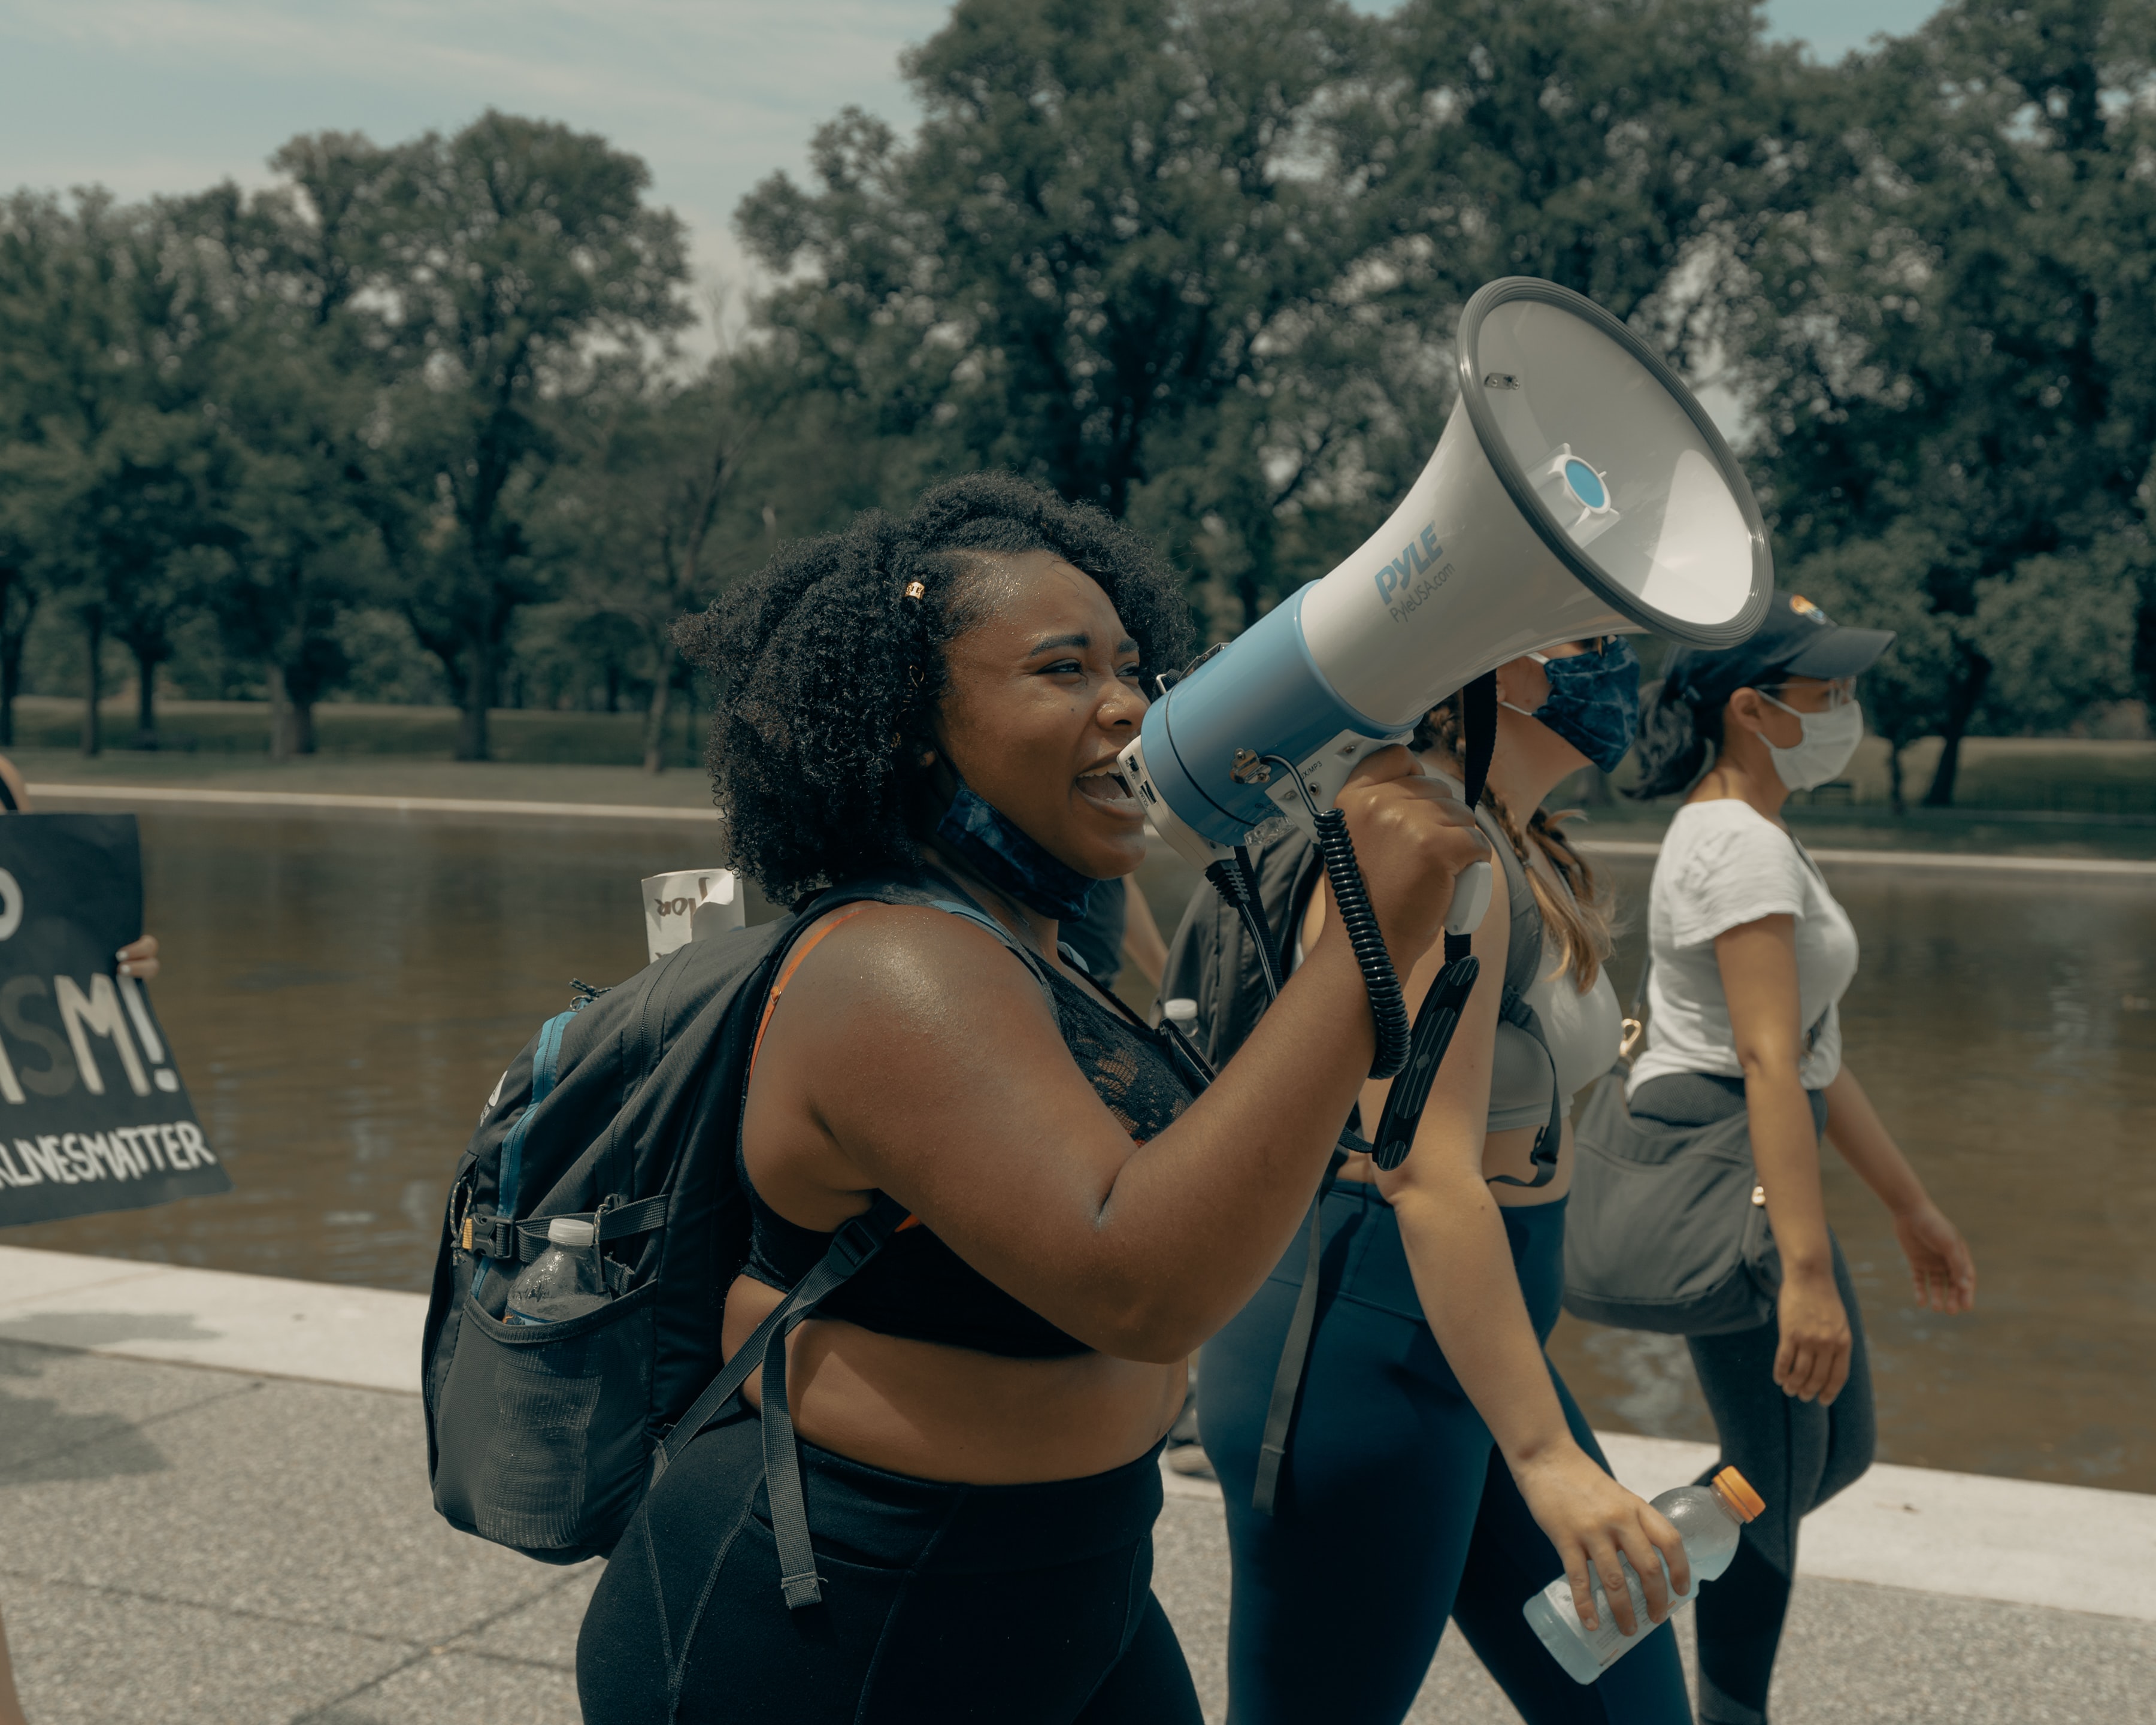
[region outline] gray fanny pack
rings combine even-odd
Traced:
[[[1578,1317],[1614,1327],[1686,1335],[1713,1335],[1755,1328],[1771,1320],[1783,1276],[1753,1160],[1746,1111],[1698,1127],[1672,1125],[1632,1115],[1625,1093],[1630,1060],[1592,1086],[1574,1120],[1575,1163],[1565,1226],[1563,1307]],[[1647,983],[1644,972],[1627,1031],[1627,1054],[1633,1044]],[[1806,1040],[1815,1040],[1825,1023],[1824,1014]]]

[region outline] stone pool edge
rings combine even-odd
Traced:
[[[131,1360],[415,1395],[425,1298],[415,1294],[0,1245],[0,1341]],[[1881,1464],[1806,1522],[1799,1573],[1825,1579],[2156,1622],[2156,1496]],[[1601,1440],[1620,1478],[1646,1495],[1693,1478],[1715,1457],[1709,1445],[1606,1432]],[[1163,1472],[1170,1496],[1219,1502],[1213,1483]]]

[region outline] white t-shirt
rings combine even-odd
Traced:
[[[1860,946],[1849,917],[1791,836],[1739,798],[1686,804],[1678,810],[1664,839],[1650,890],[1648,930],[1651,957],[1646,1045],[1630,1074],[1628,1094],[1650,1078],[1685,1072],[1742,1076],[1713,942],[1722,932],[1774,914],[1792,915],[1799,994],[1798,1024],[1810,1046],[1802,1052],[1798,1073],[1806,1090],[1824,1089],[1839,1074],[1841,1044],[1837,1003],[1856,973]]]

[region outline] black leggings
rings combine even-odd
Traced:
[[[1686,1338],[1697,1376],[1717,1427],[1721,1456],[1709,1474],[1725,1464],[1736,1466],[1765,1501],[1765,1512],[1746,1527],[1737,1557],[1722,1578],[1702,1589],[1697,1611],[1701,1718],[1705,1725],[1763,1725],[1773,1667],[1791,1592],[1800,1519],[1861,1476],[1874,1458],[1876,1418],[1861,1312],[1837,1240],[1832,1242],[1833,1274],[1855,1340],[1847,1384],[1830,1409],[1786,1395],[1772,1381],[1780,1332],[1776,1320],[1737,1333]],[[1644,1082],[1630,1101],[1632,1113],[1679,1126],[1703,1126],[1744,1109],[1743,1082],[1716,1076],[1682,1074]],[[1824,1127],[1825,1098],[1814,1092],[1815,1122]]]
[[[1691,1725],[1674,1633],[1666,1624],[1589,1686],[1577,1686],[1537,1640],[1521,1615],[1526,1601],[1563,1572],[1557,1553],[1528,1512],[1486,1427],[1458,1384],[1421,1314],[1393,1213],[1370,1184],[1339,1183],[1323,1199],[1324,1257],[1317,1325],[1273,1516],[1251,1508],[1255,1459],[1281,1344],[1303,1271],[1307,1245],[1299,1237],[1265,1286],[1200,1357],[1198,1399],[1202,1440],[1223,1485],[1234,1565],[1229,1652],[1230,1725],[1399,1725],[1424,1681],[1449,1615],[1530,1725]],[[1558,1315],[1563,1200],[1502,1211],[1536,1333],[1545,1339]],[[1587,1454],[1604,1461],[1583,1415],[1552,1372],[1568,1423]]]
[[[658,1482],[610,1560],[584,1621],[578,1647],[578,1692],[588,1725],[871,1725],[931,1719],[1011,1725],[1199,1725],[1201,1712],[1179,1645],[1150,1588],[1152,1527],[1162,1497],[1156,1453],[1091,1478],[1034,1486],[979,1486],[927,1481],[874,1469],[805,1444],[801,1446],[808,1518],[824,1588],[824,1603],[790,1612],[783,1599],[763,1482],[760,1421],[742,1413],[701,1435]]]

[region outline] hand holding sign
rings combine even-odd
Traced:
[[[230,1182],[207,1143],[139,979],[156,973],[155,943],[137,939],[142,920],[139,844],[133,815],[19,814],[0,819],[0,1224],[147,1205],[230,1189]]]

